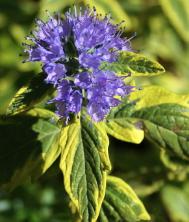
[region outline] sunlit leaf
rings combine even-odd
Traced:
[[[117,75],[122,76],[127,76],[125,75],[130,74],[133,76],[147,76],[158,75],[164,72],[165,71],[163,67],[158,63],[149,59],[146,57],[142,55],[131,52],[130,52],[125,51],[120,53],[117,61],[112,63],[108,63],[106,62],[102,63],[100,68],[104,70],[110,70],[116,72]]]
[[[131,27],[131,21],[130,19],[126,13],[123,9],[120,3],[117,2],[119,1],[109,0],[110,1],[102,0],[84,0],[84,1],[87,5],[88,3],[91,8],[95,7],[96,8],[98,13],[104,15],[110,13],[113,19],[113,21],[120,22],[125,21],[125,23],[123,23],[124,27],[125,25],[127,29],[130,29]]]
[[[161,15],[157,14],[157,16],[153,16],[149,21],[150,25],[150,29],[151,31],[147,41],[146,42],[145,48],[147,52],[157,57],[163,58],[170,61],[178,62],[178,60],[180,60],[182,56],[181,56],[184,52],[184,50],[182,46],[182,41],[180,41],[180,37],[175,31],[172,27],[167,20],[167,18]],[[161,43],[163,42],[164,44]]]
[[[189,5],[188,1],[184,0],[160,0],[162,7],[169,19],[172,24],[178,32],[183,39],[188,42],[189,42]]]
[[[189,220],[189,196],[187,192],[183,189],[172,185],[168,185],[163,188],[161,195],[164,205],[171,219],[171,221],[176,222],[188,222]]]
[[[122,180],[118,178],[110,176],[109,176],[107,181],[107,185],[105,199],[104,199],[98,220],[100,222],[121,222],[119,221],[126,222],[132,222],[144,220],[150,220],[150,217],[146,210],[144,206],[130,186]]]
[[[178,156],[189,160],[189,141],[188,143],[189,130],[188,126],[189,118],[188,114],[189,110],[189,105],[188,103],[189,99],[189,95],[178,95],[170,92],[160,87],[152,86],[151,87],[147,87],[143,90],[135,92],[131,95],[130,100],[137,101],[134,109],[130,115],[134,118],[136,118],[142,121],[144,128],[146,137],[153,141],[162,147],[173,152]]]
[[[159,145],[169,150],[171,150],[179,156],[188,159],[189,157],[189,143],[188,139],[189,131],[189,117],[183,114],[186,108],[182,106],[175,104],[161,104],[161,105],[144,108],[132,114],[133,117],[141,119],[143,122],[145,133],[148,138],[155,142]]]
[[[107,133],[116,138],[123,141],[127,142],[136,143],[136,144],[141,143],[144,138],[144,132],[140,127],[140,122],[134,121],[132,121],[124,117],[118,117],[120,118],[115,117],[116,111],[116,109],[114,109],[110,114],[107,119],[105,125],[105,127],[107,131]]]
[[[16,94],[10,103],[7,110],[7,114],[13,115],[27,110],[45,98],[45,96],[47,96],[49,92],[51,92],[53,88],[52,85],[46,83],[45,80],[46,75],[44,73],[40,73],[33,78],[28,85],[21,88]]]
[[[60,167],[63,173],[64,177],[64,182],[65,188],[78,211],[81,219],[84,222],[88,222],[95,221],[98,216],[100,209],[105,193],[106,180],[106,176],[107,170],[110,170],[110,164],[108,156],[108,138],[104,129],[101,124],[95,124],[90,121],[87,116],[84,115],[74,123],[67,126],[63,129],[60,142],[62,150],[61,155]]]
[[[71,7],[74,2],[75,4],[75,1],[73,0],[65,0],[67,1],[59,0],[41,0],[40,3],[40,11],[39,15],[40,17],[44,17],[46,16],[45,11],[48,10],[48,12],[52,13],[64,10],[65,8],[69,6]]]
[[[110,114],[107,119],[112,118],[114,121],[118,119],[125,119],[126,122],[131,120],[143,125],[143,129],[145,133],[145,136],[160,146],[176,154],[177,156],[189,160],[189,143],[188,139],[189,135],[189,105],[188,103],[189,99],[189,95],[177,95],[157,86],[150,86],[152,87],[147,87],[142,90],[133,92],[128,100],[124,103],[118,107],[113,110]]]

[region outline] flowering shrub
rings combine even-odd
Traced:
[[[1,133],[0,140],[2,147],[0,152],[5,161],[0,162],[0,184],[3,189],[11,190],[29,180],[36,180],[46,172],[57,161],[63,174],[64,186],[66,192],[65,196],[69,199],[69,205],[72,211],[73,221],[93,222],[97,221],[104,222],[135,221],[150,220],[150,216],[143,204],[134,191],[124,180],[114,176],[111,172],[111,163],[108,150],[109,144],[109,134],[119,140],[139,144],[146,137],[154,142],[163,149],[162,155],[165,162],[169,161],[168,153],[184,161],[189,159],[188,145],[188,115],[188,95],[177,95],[157,86],[148,86],[139,90],[135,81],[138,76],[151,76],[158,75],[164,72],[164,68],[158,63],[133,51],[130,44],[130,39],[123,37],[123,33],[120,29],[120,24],[114,25],[108,15],[101,17],[96,11],[89,8],[77,10],[75,6],[74,11],[70,10],[62,18],[60,14],[49,15],[48,21],[36,20],[36,28],[26,40],[25,47],[26,58],[25,62],[40,62],[42,66],[41,72],[33,77],[27,86],[22,87],[16,94],[9,105],[6,115],[1,117],[0,128]],[[10,132],[12,136],[11,141],[6,139]],[[14,155],[10,155],[13,146],[15,148]]]

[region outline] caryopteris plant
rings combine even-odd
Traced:
[[[133,222],[151,219],[144,206],[130,186],[123,180],[111,175],[111,165],[108,151],[109,141],[108,134],[120,140],[139,144],[146,137],[157,144],[166,151],[184,160],[189,160],[189,136],[188,95],[176,95],[158,86],[151,86],[145,87],[139,90],[134,82],[138,76],[150,76],[162,74],[165,70],[160,64],[134,52],[130,44],[130,39],[125,38],[119,24],[114,26],[109,15],[103,17],[97,13],[95,9],[86,8],[78,10],[75,8],[66,13],[63,17],[59,14],[50,15],[47,21],[36,20],[36,27],[30,36],[26,38],[25,49],[26,58],[25,62],[40,62],[42,66],[41,72],[34,77],[27,86],[22,87],[12,100],[8,108],[6,116],[0,118],[0,141],[1,147],[0,152],[1,156],[0,167],[0,184],[3,189],[12,190],[17,186],[27,181],[36,179],[46,172],[57,159],[64,178],[64,187],[70,200],[70,205],[75,215],[74,221],[91,222],[119,222],[126,221]]]

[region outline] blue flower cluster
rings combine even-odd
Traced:
[[[46,81],[53,84],[57,89],[57,96],[51,101],[56,104],[57,110],[57,114],[68,121],[71,114],[79,113],[84,103],[89,114],[94,121],[101,121],[107,115],[111,108],[116,106],[121,103],[121,99],[131,92],[132,87],[125,84],[122,78],[117,76],[112,71],[103,71],[99,68],[102,62],[107,62],[111,63],[117,60],[118,52],[124,50],[130,51],[130,44],[128,39],[121,38],[121,31],[119,31],[119,25],[114,25],[110,23],[110,17],[106,16],[102,18],[97,14],[95,9],[91,10],[88,7],[84,12],[75,10],[74,14],[70,11],[65,14],[65,18],[63,20],[58,13],[52,17],[46,22],[39,20],[36,21],[38,27],[28,39],[34,43],[26,46],[25,52],[29,55],[28,61],[42,61],[43,71],[47,74]]]

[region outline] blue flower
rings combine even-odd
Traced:
[[[57,114],[65,118],[66,119],[66,123],[69,118],[70,113],[77,113],[81,110],[82,102],[82,93],[80,89],[76,89],[73,83],[67,80],[62,80],[60,84],[59,83],[57,89],[58,93],[57,96],[51,101],[56,103],[57,110]]]
[[[77,114],[81,111],[82,105],[86,105],[88,113],[94,121],[101,121],[109,112],[111,108],[121,104],[121,98],[131,93],[132,87],[125,84],[122,78],[117,76],[113,72],[100,70],[100,66],[102,62],[107,62],[111,63],[117,60],[119,52],[124,50],[131,51],[129,40],[122,38],[119,29],[119,25],[115,25],[111,24],[109,16],[102,17],[97,14],[95,9],[91,10],[88,7],[84,12],[75,10],[75,14],[70,11],[65,14],[64,20],[57,14],[46,22],[40,20],[36,20],[37,28],[33,33],[31,37],[26,38],[33,42],[26,46],[25,52],[28,54],[28,60],[33,62],[40,61],[42,64],[43,71],[47,74],[46,81],[54,85],[57,90],[57,96],[51,101],[56,104],[57,110],[57,114],[68,121],[71,114]]]

